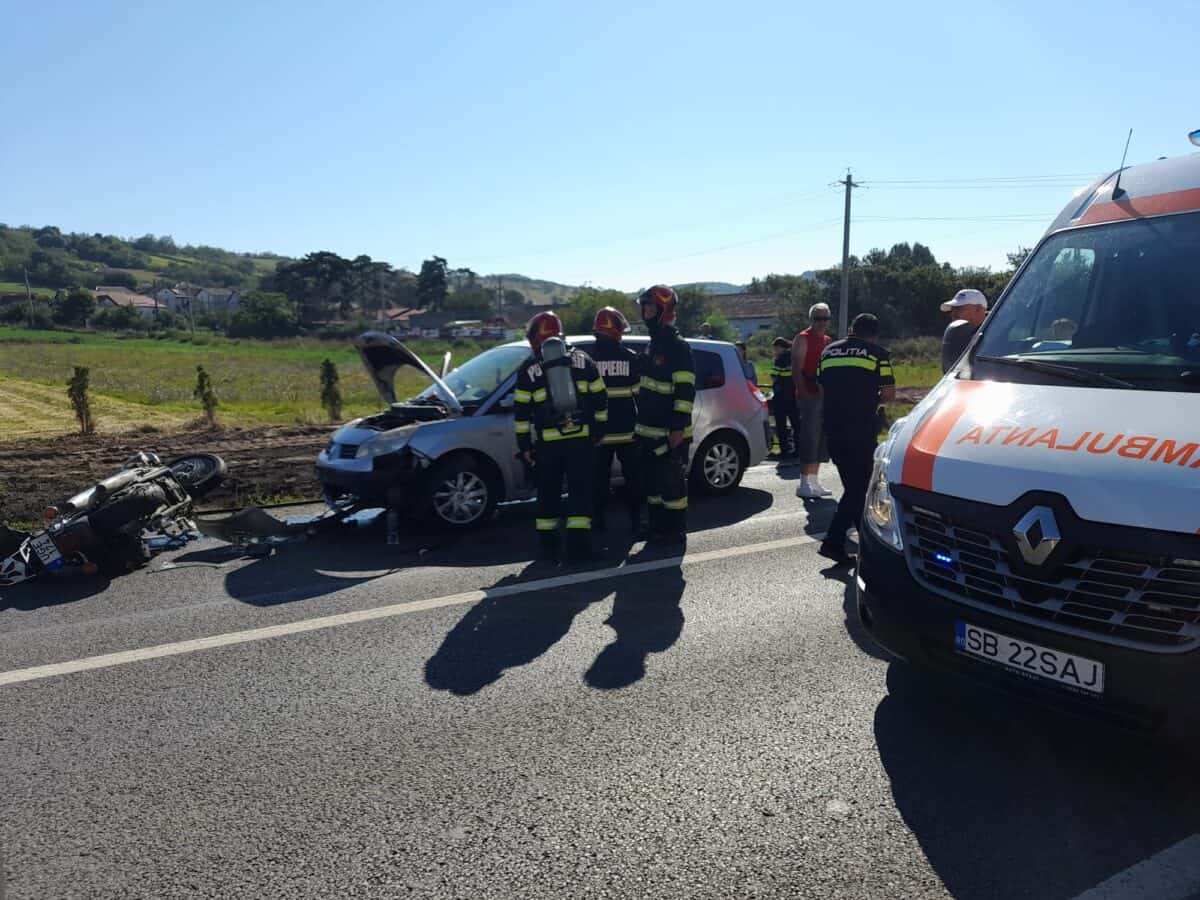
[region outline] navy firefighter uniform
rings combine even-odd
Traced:
[[[696,388],[696,377],[691,349],[675,327],[678,298],[672,288],[657,284],[641,294],[639,300],[643,320],[649,329],[651,339],[642,354],[635,430],[641,449],[644,482],[649,515],[650,539],[652,543],[681,543],[685,541],[688,503],[687,466],[693,430],[692,419]]]
[[[514,422],[519,453],[533,467],[537,490],[536,527],[543,557],[551,557],[557,552],[558,532],[562,524],[562,490],[564,477],[567,485],[566,534],[568,556],[575,558],[589,558],[594,484],[594,442],[603,438],[608,416],[606,386],[589,355],[564,343],[561,321],[552,313],[542,313],[532,318],[526,334],[534,352],[519,370],[515,392]]]
[[[640,454],[635,435],[640,374],[640,356],[622,343],[623,336],[630,328],[625,316],[616,308],[606,307],[597,312],[593,324],[593,333],[596,339],[591,355],[606,386],[608,406],[608,418],[604,434],[596,446],[595,461],[596,474],[593,522],[595,530],[606,529],[606,510],[611,490],[611,475],[614,458],[619,461],[626,488],[632,529],[636,534],[641,528],[643,497]]]

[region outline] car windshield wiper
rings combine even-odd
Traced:
[[[1106,374],[1074,366],[1051,363],[1023,358],[1003,357],[977,355],[973,361],[1017,367],[1041,373],[1053,375],[1081,383],[1131,389],[1135,387],[1132,383]]]

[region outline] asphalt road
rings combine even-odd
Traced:
[[[1089,723],[1062,719],[1004,698],[932,684],[876,651],[857,626],[846,572],[829,570],[807,535],[822,531],[833,504],[802,505],[792,494],[794,471],[752,470],[736,496],[693,503],[693,534],[684,560],[637,552],[620,529],[609,535],[606,563],[569,569],[532,565],[533,531],[529,507],[508,508],[486,531],[460,539],[411,534],[396,548],[371,529],[285,547],[269,560],[242,560],[213,543],[195,544],[109,586],[84,580],[9,590],[0,601],[0,824],[9,898],[206,897],[957,897],[1195,896],[1191,864],[1200,857],[1200,781],[1193,756]],[[157,658],[127,654],[79,671],[13,681],[14,671],[164,645]],[[611,572],[633,549],[632,574]]]

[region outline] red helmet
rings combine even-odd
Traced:
[[[560,319],[552,312],[544,312],[536,315],[531,319],[527,327],[526,336],[534,351],[539,350],[543,342],[550,337],[563,337],[563,327]]]
[[[593,325],[593,333],[597,335],[603,335],[617,341],[621,340],[623,334],[629,331],[629,323],[625,316],[618,310],[610,306],[603,308],[596,313]]]
[[[641,294],[638,299],[639,306],[652,303],[658,307],[658,314],[655,321],[660,325],[669,326],[675,324],[678,302],[678,298],[674,290],[670,286],[660,284],[650,287]]]

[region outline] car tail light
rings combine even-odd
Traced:
[[[760,403],[763,408],[767,408],[768,402],[765,396],[759,388],[756,382],[747,379],[747,385],[752,395]]]

